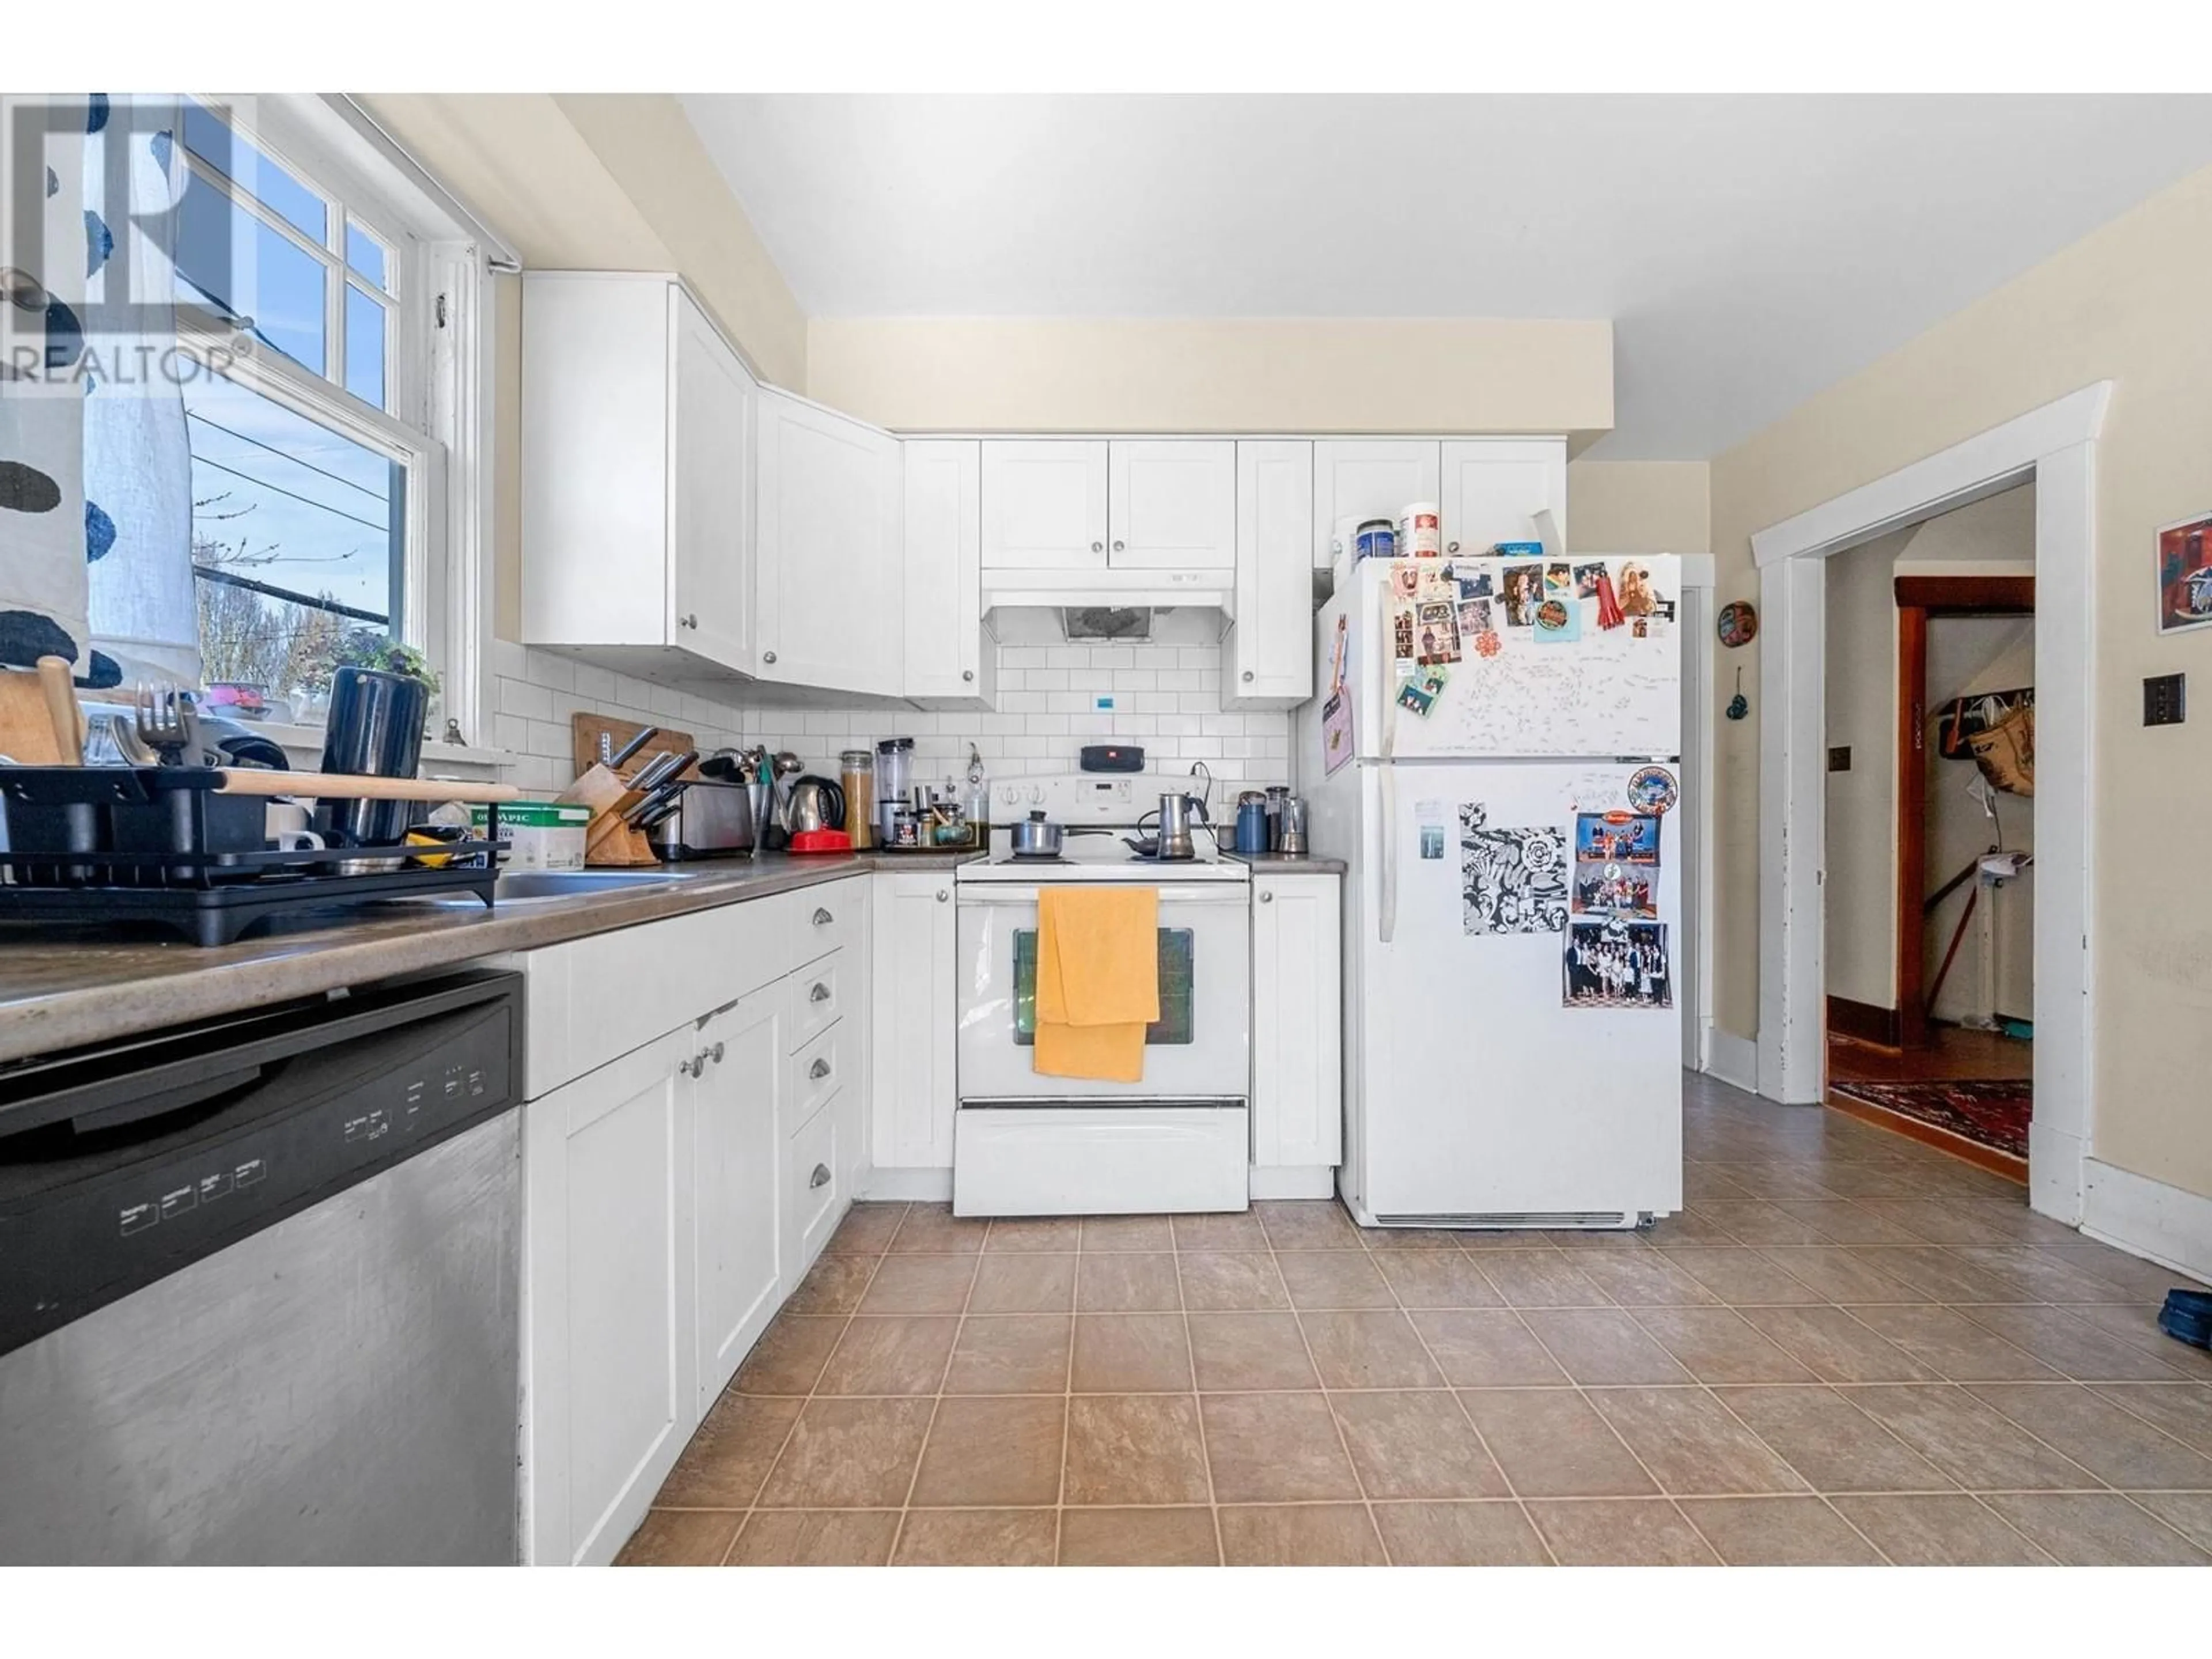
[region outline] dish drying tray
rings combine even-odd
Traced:
[[[173,928],[202,947],[231,943],[259,921],[315,907],[404,896],[472,895],[492,906],[497,872],[497,803],[518,793],[507,786],[426,782],[421,799],[477,799],[489,808],[483,836],[422,850],[442,860],[435,868],[411,862],[416,855],[398,847],[271,848],[264,834],[265,801],[275,793],[396,795],[403,781],[207,768],[144,766],[0,768],[0,806],[5,806],[9,847],[0,853],[0,920],[34,920],[57,923],[153,922]],[[343,865],[366,859],[400,860],[396,869],[344,872]]]

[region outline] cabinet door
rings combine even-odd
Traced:
[[[1253,1139],[1255,1164],[1280,1167],[1334,1165],[1341,1161],[1341,1030],[1339,881],[1334,876],[1261,876],[1253,881],[1253,979],[1254,1015]]]
[[[1230,441],[1115,441],[1109,444],[1109,518],[1110,532],[1109,563],[1113,568],[1187,570],[1235,568],[1237,521],[1236,444]]]
[[[974,441],[909,441],[904,443],[904,696],[934,700],[980,698],[986,694],[981,583],[981,444]]]
[[[755,465],[753,382],[734,354],[683,290],[671,286],[672,336],[674,343],[670,578],[667,587],[668,639],[718,664],[742,671],[750,665],[754,579],[752,489]]]
[[[695,1069],[696,1127],[695,1193],[698,1317],[698,1403],[702,1413],[712,1404],[780,1304],[779,1126],[782,1110],[787,982],[780,981],[683,1033],[691,1048],[685,1061]]]
[[[1310,558],[1313,501],[1313,444],[1301,440],[1237,443],[1237,617],[1225,646],[1223,702],[1231,707],[1256,702],[1297,703],[1313,696],[1313,583]]]
[[[1103,440],[986,441],[981,443],[981,563],[986,569],[1080,568],[1103,566],[1106,554],[1108,444]]]
[[[1407,505],[1417,501],[1439,501],[1440,447],[1436,441],[1414,440],[1368,441],[1320,440],[1315,442],[1314,562],[1318,568],[1329,568],[1334,562],[1331,540],[1334,524],[1344,519],[1383,518],[1395,523]]]
[[[611,1559],[642,1517],[698,1419],[691,1176],[691,1091],[678,1064],[692,1053],[688,1026],[589,1073],[525,1108],[527,1484],[532,1560],[601,1564]]]
[[[898,441],[878,430],[765,387],[758,394],[757,564],[755,672],[764,680],[870,694],[897,695],[903,647],[902,469]]]
[[[872,970],[874,1087],[873,1162],[878,1170],[950,1168],[957,1098],[955,1076],[957,938],[951,872],[878,874],[873,877]]]
[[[1447,553],[1480,553],[1502,542],[1541,540],[1534,514],[1547,507],[1553,515],[1560,546],[1565,545],[1565,447],[1563,440],[1455,440],[1443,444],[1440,522]]]

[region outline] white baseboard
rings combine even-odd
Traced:
[[[1286,1167],[1251,1167],[1249,1176],[1249,1197],[1255,1200],[1292,1199],[1328,1199],[1335,1194],[1335,1168],[1331,1165]]]
[[[2081,1231],[2087,1235],[2207,1282],[2212,1282],[2212,1200],[2091,1158],[2085,1160]]]
[[[1722,1081],[1748,1092],[1758,1093],[1758,1050],[1754,1042],[1715,1026],[1710,1030],[1706,1048],[1706,1072]]]
[[[2033,1120],[2029,1124],[2029,1201],[2032,1208],[2064,1224],[2078,1227],[2083,1223],[2084,1146],[2079,1136]]]
[[[863,1201],[902,1201],[949,1202],[952,1195],[952,1172],[950,1167],[874,1169],[868,1173],[866,1185],[857,1196]]]

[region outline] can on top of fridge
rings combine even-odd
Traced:
[[[1402,511],[1399,526],[1399,557],[1434,558],[1443,556],[1439,509],[1435,502],[1418,501],[1408,504]]]

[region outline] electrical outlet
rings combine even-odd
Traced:
[[[2148,677],[2143,680],[2143,726],[2151,726],[2183,723],[2185,717],[2185,676],[2181,672],[2160,676]]]
[[[1831,773],[1849,772],[1851,769],[1851,750],[1849,745],[1829,747],[1827,753],[1827,770]]]

